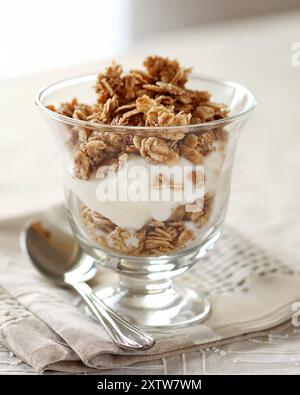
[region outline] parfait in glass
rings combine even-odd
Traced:
[[[210,302],[196,290],[181,286],[179,277],[174,284],[172,279],[196,264],[202,264],[201,258],[212,248],[220,235],[228,204],[233,160],[240,131],[255,105],[255,99],[249,90],[239,84],[190,73],[192,69],[180,67],[179,62],[151,55],[144,62],[145,69],[124,73],[121,66],[115,63],[99,74],[65,80],[41,90],[35,101],[48,120],[55,135],[61,154],[67,213],[72,230],[82,248],[100,264],[117,272],[120,278],[118,286],[109,284],[98,289],[97,294],[106,303],[140,326],[161,328],[182,327],[205,319],[210,312]]]

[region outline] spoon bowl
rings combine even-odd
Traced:
[[[22,235],[22,248],[32,263],[38,271],[46,277],[61,285],[71,285],[80,282],[85,282],[90,280],[95,276],[97,269],[95,260],[91,257],[84,253],[74,238],[48,222],[46,226],[40,222],[33,222],[26,227]]]

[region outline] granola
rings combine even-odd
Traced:
[[[140,153],[142,157],[143,157],[147,160],[152,163],[164,163],[169,164],[176,163],[179,154],[172,149],[172,143],[168,142],[162,138],[158,137],[147,137],[143,138],[142,136],[134,136],[133,141],[134,145]]]
[[[167,130],[156,133],[146,133],[148,139],[159,135],[159,140],[148,140],[148,144],[132,145],[133,131],[131,140],[127,139],[129,144],[124,147],[123,142],[117,132],[111,131],[110,136],[116,136],[121,145],[115,151],[116,155],[126,152],[133,152],[157,162],[174,163],[180,155],[197,164],[202,162],[203,156],[210,153],[214,142],[221,137],[215,132],[198,132],[196,137],[198,138],[197,146],[193,147],[189,142],[196,138],[194,134],[191,138],[184,127],[189,125],[208,122],[224,118],[228,115],[228,109],[226,105],[212,102],[209,92],[192,90],[185,87],[191,69],[181,67],[177,61],[157,56],[148,56],[144,62],[145,70],[133,70],[124,75],[121,65],[114,63],[103,72],[99,73],[95,85],[96,103],[90,105],[78,102],[76,98],[69,102],[62,103],[58,108],[52,105],[48,106],[49,109],[68,117],[96,124],[127,126],[166,127],[181,126],[182,130]],[[90,135],[95,139],[103,140],[105,132],[94,133],[93,129],[76,126],[71,129],[69,144],[74,148],[74,174],[85,181],[109,155],[109,147],[101,149],[87,149],[86,145],[90,143]],[[176,144],[170,144],[170,140],[176,141]],[[164,153],[157,154],[159,150]],[[157,142],[161,147],[157,148]]]
[[[193,223],[196,228],[200,228],[207,224],[209,220],[209,216],[212,209],[213,199],[212,195],[206,194],[204,198],[204,204],[199,212],[187,212],[184,206],[180,206],[175,209],[169,219],[163,222],[151,221],[138,231],[132,230],[124,229],[116,225],[107,218],[83,205],[80,210],[81,218],[88,233],[91,238],[105,248],[112,249],[123,254],[138,255],[159,255],[173,252],[188,245],[195,240],[195,233],[187,223]]]
[[[190,89],[186,87],[191,68],[181,67],[177,60],[172,60],[158,56],[149,56],[144,61],[145,70],[132,70],[125,74],[121,65],[114,63],[98,75],[94,87],[96,95],[95,103],[89,104],[81,103],[75,98],[69,102],[61,103],[59,108],[49,104],[48,109],[70,118],[89,122],[83,125],[68,126],[70,134],[67,144],[73,155],[73,173],[76,178],[85,181],[89,180],[96,173],[106,175],[107,167],[118,170],[128,155],[139,157],[152,164],[161,164],[172,166],[184,158],[195,165],[203,164],[207,156],[217,149],[225,149],[228,136],[224,128],[207,128],[207,130],[194,128],[190,132],[189,125],[205,124],[212,121],[227,118],[229,110],[225,104],[212,102],[210,92]],[[97,212],[84,205],[80,209],[82,222],[90,237],[105,248],[129,255],[158,255],[170,253],[185,247],[195,239],[195,230],[203,228],[209,222],[214,200],[214,193],[206,193],[204,203],[199,201],[177,207],[167,221],[159,222],[152,220],[137,231],[118,226]],[[101,130],[101,125],[111,125],[111,129],[106,128]],[[192,175],[196,184],[197,173]],[[159,179],[158,186],[163,181]]]
[[[160,81],[166,83],[171,83],[178,86],[184,86],[187,81],[189,73],[191,72],[191,68],[181,68],[177,60],[171,60],[157,56],[150,56],[145,59],[143,64],[146,68],[149,75],[156,81]]]
[[[180,155],[181,155],[195,164],[200,164],[204,161],[204,156],[215,150],[214,143],[216,139],[215,135],[212,131],[208,131],[198,135],[191,133],[187,134],[180,145],[179,148]]]
[[[185,226],[184,221],[173,222],[169,221],[163,222],[151,222],[142,229],[138,231],[124,229],[115,225],[110,221],[104,217],[98,218],[93,211],[84,206],[81,211],[82,220],[89,235],[92,239],[104,247],[124,254],[137,255],[159,255],[172,252],[184,247],[195,238],[193,231]]]

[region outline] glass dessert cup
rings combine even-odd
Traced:
[[[41,90],[37,96],[36,103],[49,122],[61,152],[67,215],[73,232],[83,250],[103,266],[119,274],[119,284],[100,287],[96,294],[107,304],[141,327],[167,329],[174,327],[182,327],[202,321],[208,316],[211,307],[209,302],[201,293],[180,284],[180,277],[174,283],[172,279],[183,273],[196,263],[201,265],[201,260],[215,244],[220,235],[228,204],[233,160],[240,131],[256,103],[252,93],[237,83],[193,75],[188,85],[192,88],[210,91],[215,102],[226,103],[230,110],[229,117],[195,125],[163,127],[147,127],[104,125],[67,117],[47,109],[48,104],[57,104],[76,97],[82,102],[92,103],[93,97],[91,87],[96,79],[96,74],[63,81]],[[174,135],[180,135],[175,150],[178,157],[180,170],[192,165],[190,174],[197,174],[198,168],[193,167],[193,142],[196,136],[198,140],[209,146],[201,165],[201,197],[164,201],[160,198],[154,202],[151,198],[144,202],[127,199],[120,201],[109,197],[106,201],[99,199],[98,186],[103,181],[96,178],[81,179],[73,174],[75,156],[79,137],[87,133],[104,133],[108,136],[119,136],[122,141],[130,136],[135,139],[151,138],[152,147],[159,147],[166,140],[171,148]],[[144,167],[149,176],[149,161],[133,153],[129,155],[128,163],[134,163]],[[118,166],[119,179],[123,179],[122,167]],[[207,141],[212,135],[213,141]],[[82,167],[82,160],[77,161]]]

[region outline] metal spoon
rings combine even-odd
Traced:
[[[134,326],[120,316],[97,297],[90,286],[84,282],[91,279],[95,276],[97,269],[96,264],[94,259],[83,252],[73,237],[69,235],[47,222],[33,222],[26,226],[21,235],[21,246],[23,251],[39,272],[49,279],[61,285],[70,287],[77,291],[105,329],[110,337],[120,348],[127,349],[145,350],[151,348],[155,343],[155,339],[150,335],[138,328]]]

